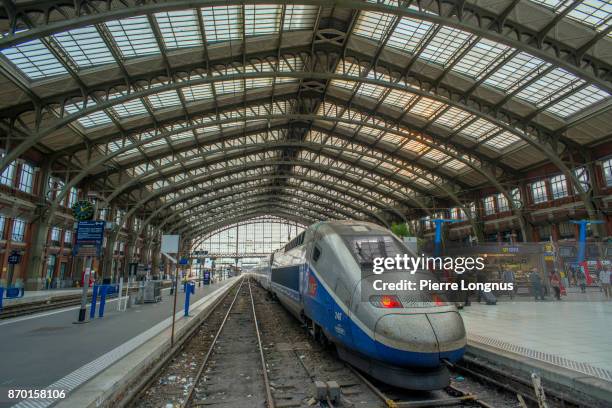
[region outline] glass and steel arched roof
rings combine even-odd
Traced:
[[[300,2],[214,1],[21,1],[6,1],[0,9],[0,129],[6,141],[3,167],[32,147],[51,154],[56,164],[73,169],[65,189],[85,180],[134,213],[146,213],[148,222],[171,224],[185,233],[205,233],[226,211],[229,219],[269,212],[292,214],[304,222],[320,219],[356,217],[378,221],[384,209],[428,211],[446,203],[462,205],[462,194],[489,185],[504,191],[525,169],[548,161],[569,172],[561,156],[601,142],[611,134],[612,50],[612,3],[608,0],[508,0],[488,3],[467,0],[417,1],[310,1]]]

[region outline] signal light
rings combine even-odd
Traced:
[[[376,307],[381,308],[403,308],[402,303],[396,295],[380,295],[378,296],[372,296],[370,299],[370,303]]]

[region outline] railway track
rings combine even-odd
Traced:
[[[311,338],[302,325],[263,289],[244,278],[238,287],[223,299],[191,336],[187,337],[156,375],[141,388],[137,397],[126,405],[141,408],[164,407],[259,407],[278,408],[301,407],[385,407],[394,408],[459,407],[508,408],[521,406],[514,389],[501,387],[482,376],[468,380],[469,372],[462,371],[466,378],[457,383],[458,372],[452,367],[453,381],[447,389],[430,392],[412,392],[388,386],[371,379],[338,359],[332,350]],[[336,382],[339,392],[336,398],[316,398],[315,381]],[[534,402],[527,399],[527,406],[532,406]]]

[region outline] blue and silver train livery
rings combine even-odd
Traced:
[[[449,384],[449,373],[445,363],[454,363],[462,357],[466,344],[466,335],[463,322],[454,305],[447,302],[442,294],[416,290],[378,291],[373,289],[373,280],[382,279],[386,282],[413,281],[424,279],[436,280],[431,272],[421,271],[411,274],[403,270],[386,270],[383,275],[373,274],[373,259],[379,257],[394,257],[398,254],[414,256],[406,246],[391,232],[375,224],[357,221],[328,221],[312,225],[281,249],[273,253],[267,261],[256,269],[255,276],[262,286],[274,293],[286,308],[309,327],[311,334],[335,345],[341,358],[380,381],[406,389],[423,390],[441,389]]]

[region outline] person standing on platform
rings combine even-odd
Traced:
[[[513,299],[516,288],[515,275],[513,271],[509,269],[507,269],[503,272],[502,277],[502,279],[503,283],[507,283],[505,284],[511,283],[513,284],[513,288],[509,293],[510,299]]]
[[[539,274],[535,268],[533,268],[531,274],[530,272],[529,278],[531,283],[533,294],[535,298],[536,302],[539,299],[544,300],[544,296],[542,290],[542,286],[541,279]]]
[[[559,276],[554,272],[551,272],[550,277],[550,283],[554,291],[555,297],[557,300],[561,300],[560,293],[561,295],[561,284]]]
[[[605,297],[609,299],[612,295],[611,290],[611,278],[612,274],[608,268],[604,268],[600,271],[599,276],[600,284]]]

